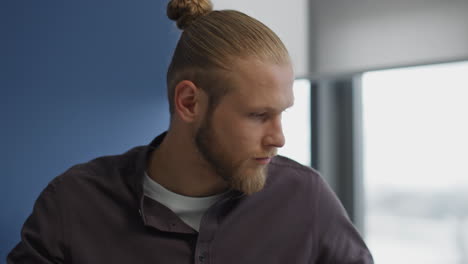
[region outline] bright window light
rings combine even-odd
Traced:
[[[375,262],[381,264],[403,263],[448,264],[468,263],[468,62],[456,63],[371,72],[364,74],[363,79],[364,168],[366,195],[366,240],[375,258]]]
[[[293,86],[295,100],[294,102],[294,106],[285,111],[282,117],[283,131],[286,141],[285,147],[279,149],[278,153],[281,155],[286,156],[297,161],[305,165],[310,166],[311,162],[311,142],[310,103],[310,81],[305,79],[299,79],[294,82],[294,88]]]

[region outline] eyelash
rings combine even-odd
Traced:
[[[264,121],[265,120],[268,118],[268,114],[265,112],[261,113],[251,113],[248,115],[252,118]]]

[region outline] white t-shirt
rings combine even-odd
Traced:
[[[204,197],[194,197],[184,196],[170,191],[149,177],[145,171],[144,184],[144,195],[162,204],[170,209],[175,213],[187,224],[197,231],[199,231],[200,222],[206,210],[219,200],[223,198],[228,192],[212,196]]]

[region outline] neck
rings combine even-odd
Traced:
[[[209,196],[221,193],[227,190],[228,185],[221,177],[216,174],[208,163],[204,159],[198,151],[193,140],[189,134],[185,133],[179,133],[169,130],[162,143],[152,152],[148,166],[148,174],[151,178],[170,191],[186,196],[197,197],[202,197]]]

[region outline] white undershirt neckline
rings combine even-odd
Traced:
[[[193,197],[181,195],[173,192],[167,189],[155,181],[145,172],[144,183],[143,181],[144,195],[162,204],[167,207],[175,213],[187,224],[197,231],[199,231],[200,222],[205,212],[214,204],[228,194],[229,191],[216,195],[205,197]]]

